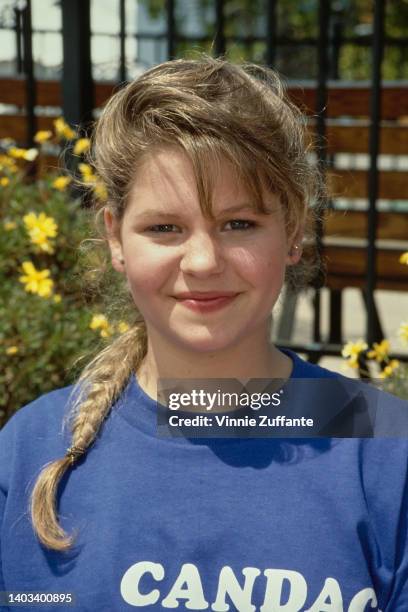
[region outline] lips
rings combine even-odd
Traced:
[[[236,292],[186,292],[177,295],[176,298],[180,303],[182,305],[193,311],[200,313],[209,313],[220,309],[231,303],[239,294]]]
[[[184,292],[180,293],[175,296],[178,299],[184,300],[185,299],[198,300],[202,301],[216,299],[220,298],[233,297],[239,293],[233,291],[229,292],[223,291],[221,292],[213,291],[211,292]]]

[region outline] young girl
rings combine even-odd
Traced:
[[[403,439],[324,438],[227,438],[159,437],[156,431],[158,379],[313,379],[338,380],[344,377],[302,360],[293,352],[275,347],[270,341],[271,314],[285,279],[299,288],[314,267],[301,256],[311,230],[321,188],[309,159],[303,115],[286,99],[280,79],[271,69],[250,64],[239,66],[202,54],[197,59],[169,61],[150,69],[111,98],[98,121],[93,138],[93,161],[109,192],[108,203],[97,210],[97,220],[103,220],[114,269],[123,276],[124,290],[140,315],[133,327],[108,346],[85,368],[77,384],[45,394],[16,413],[0,433],[0,482],[1,542],[0,591],[14,592],[3,598],[0,610],[8,610],[12,596],[22,610],[73,608],[83,611],[161,610],[165,609],[309,612],[382,610],[404,612],[408,611],[407,492],[407,442]],[[391,406],[393,397],[378,392]]]

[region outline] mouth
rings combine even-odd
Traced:
[[[181,292],[173,297],[177,299],[188,299],[201,300],[214,299],[224,297],[230,297],[234,296],[239,293],[235,291],[208,291],[204,292],[198,291],[193,291],[189,292],[187,291],[185,292]]]
[[[215,311],[227,306],[235,300],[239,293],[221,294],[210,294],[214,297],[209,297],[210,293],[206,294],[202,294],[198,297],[195,297],[199,294],[194,294],[194,297],[182,297],[176,296],[177,302],[195,312],[206,313]]]

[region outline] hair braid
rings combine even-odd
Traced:
[[[63,428],[69,423],[72,433],[72,446],[64,457],[45,465],[39,475],[30,497],[30,510],[34,529],[41,543],[52,550],[64,551],[71,547],[75,536],[67,536],[58,523],[56,503],[59,482],[67,469],[73,465],[76,458],[86,452],[96,438],[103,422],[126,384],[132,371],[137,370],[147,350],[147,338],[145,322],[141,322],[130,330],[123,334],[101,352],[85,367],[71,393],[70,398],[79,387],[80,392],[63,422]]]

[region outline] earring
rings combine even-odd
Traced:
[[[297,252],[299,250],[299,246],[298,244],[294,244],[292,248],[291,247],[290,255],[294,255],[294,252]]]

